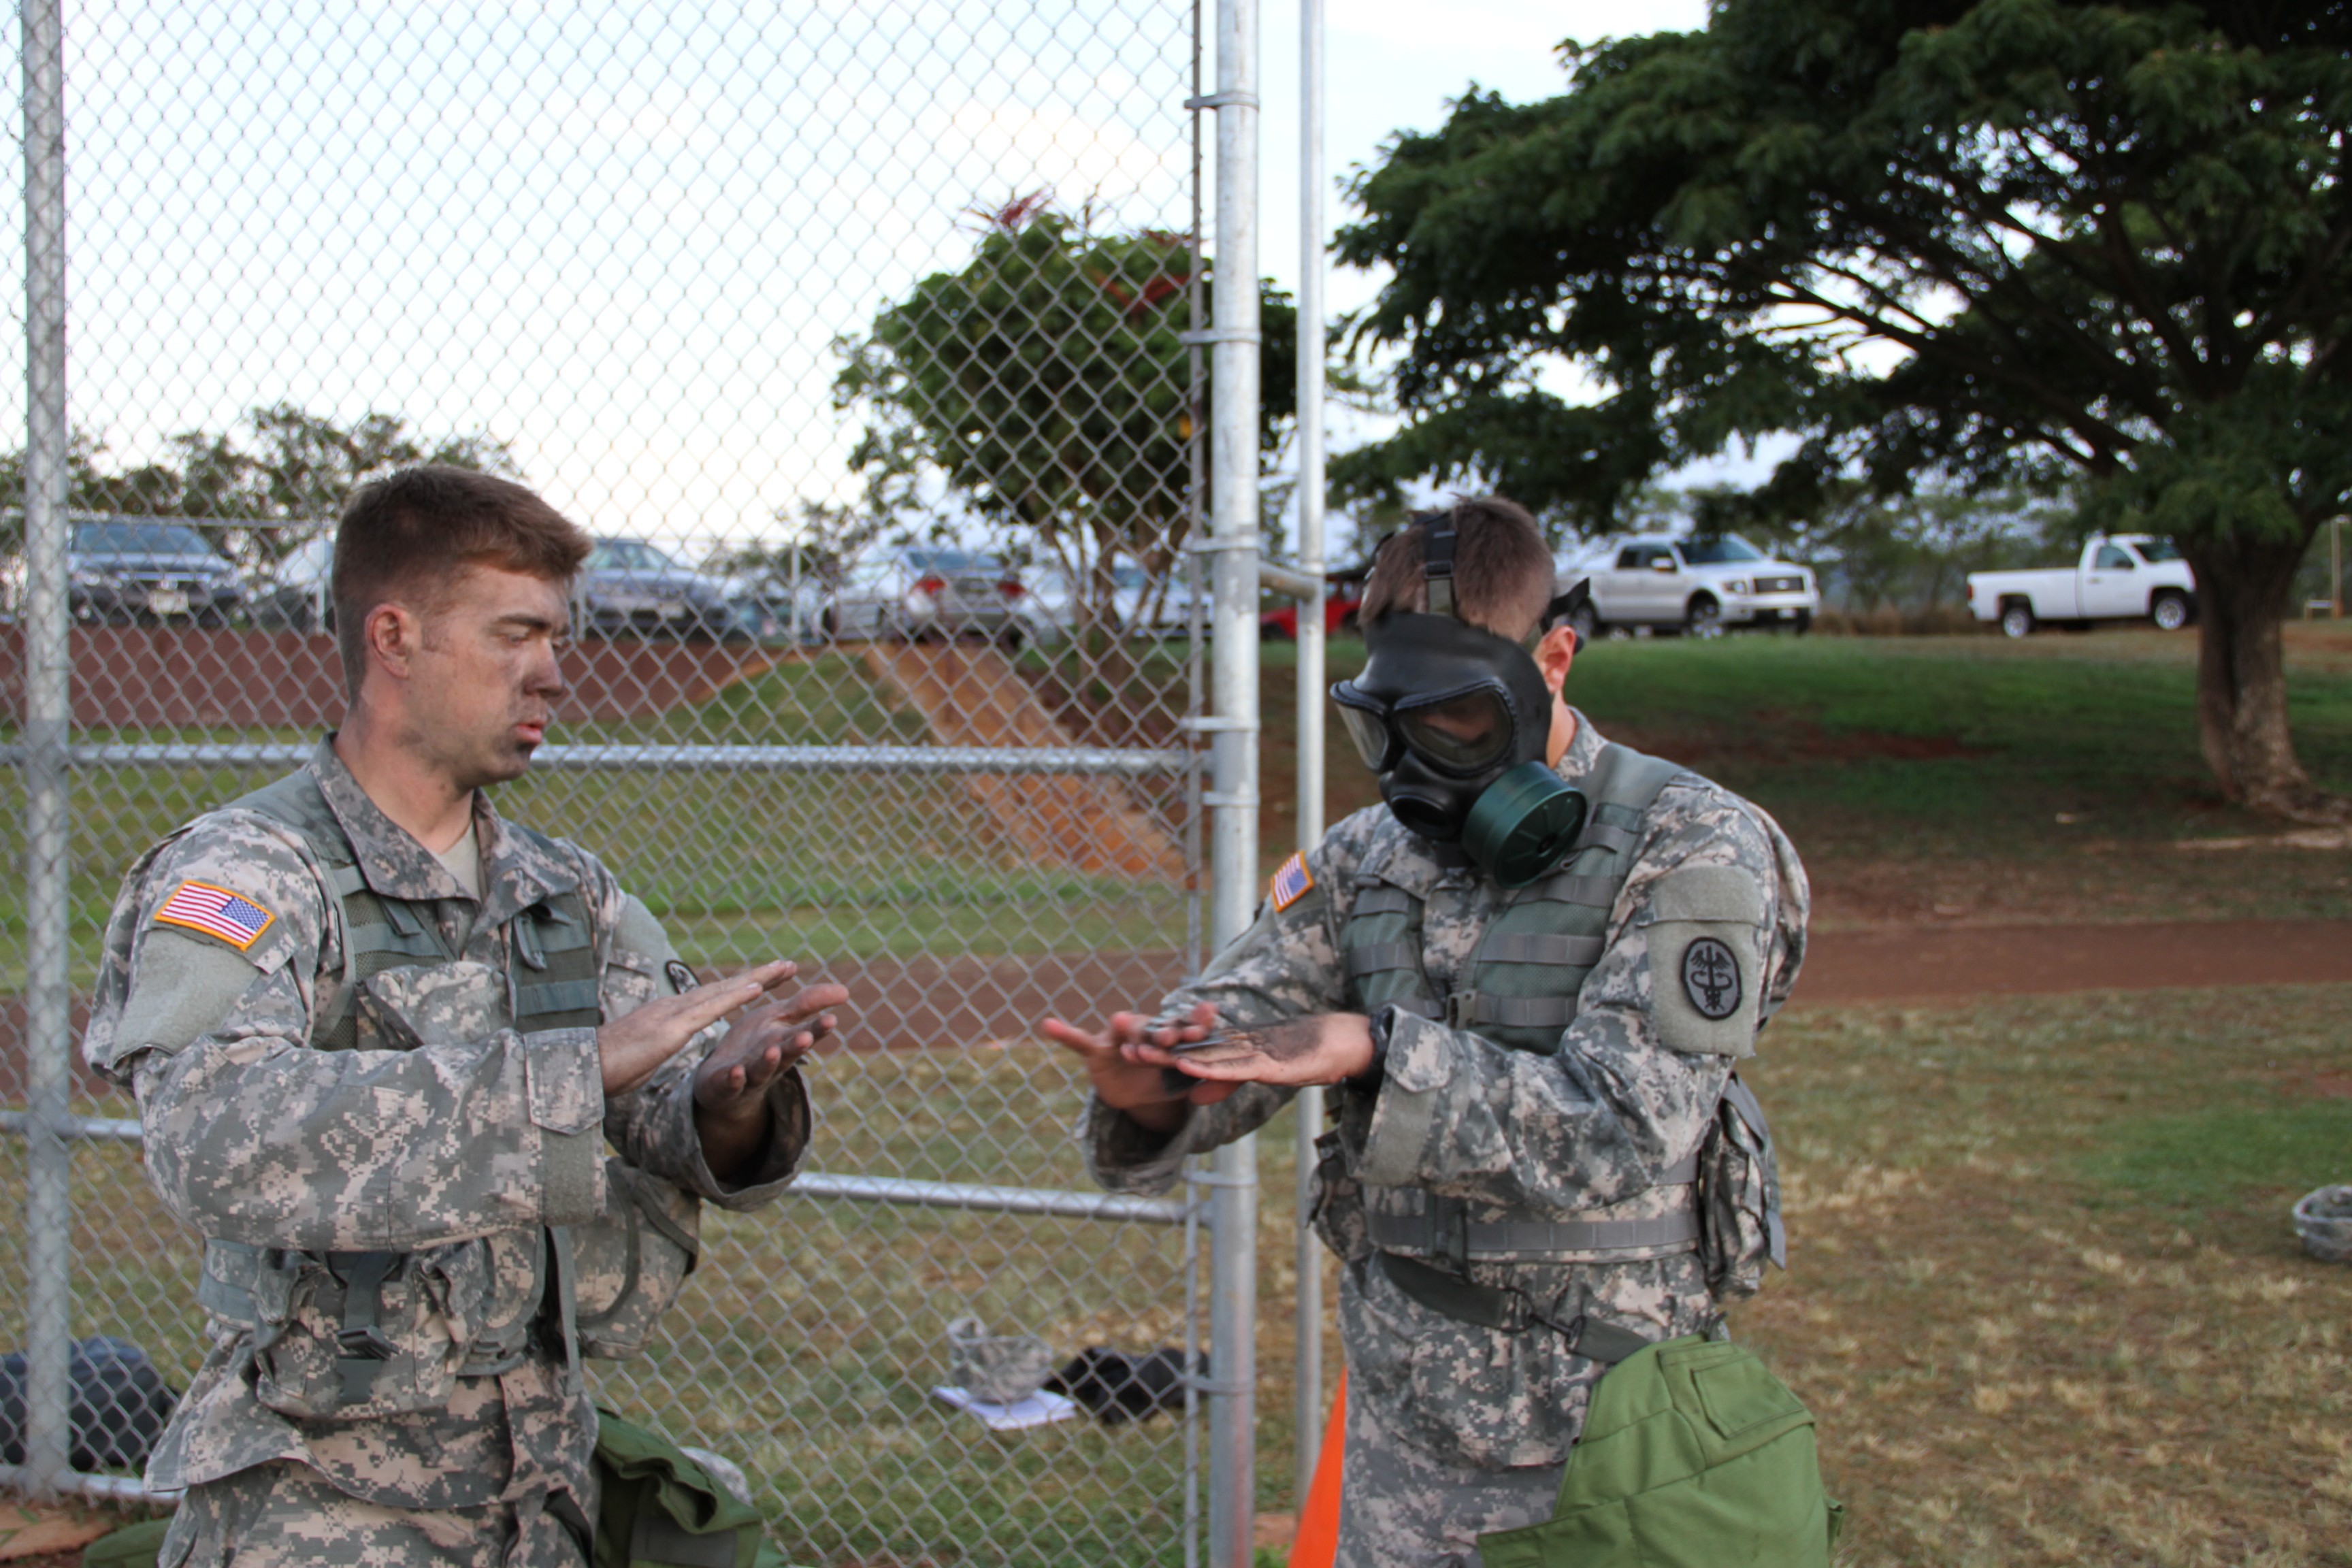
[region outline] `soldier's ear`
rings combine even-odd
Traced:
[[[1534,648],[1534,658],[1549,691],[1555,700],[1559,698],[1577,650],[1577,636],[1572,627],[1564,624],[1554,627],[1544,635]]]
[[[364,638],[370,666],[379,666],[396,679],[406,679],[411,672],[414,658],[423,641],[422,619],[407,606],[395,602],[384,602],[371,609],[364,623]]]

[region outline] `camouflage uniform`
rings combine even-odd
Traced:
[[[315,1020],[339,1016],[346,966],[343,909],[322,862],[297,831],[250,809],[219,809],[178,830],[131,868],[110,918],[85,1054],[93,1068],[137,1093],[150,1177],[175,1215],[203,1235],[248,1247],[412,1254],[418,1271],[386,1298],[410,1330],[436,1335],[404,1376],[346,1410],[320,1396],[317,1362],[335,1353],[332,1319],[270,1331],[212,1312],[209,1352],[149,1464],[150,1486],[188,1490],[163,1556],[166,1565],[259,1563],[577,1564],[581,1553],[558,1513],[593,1514],[594,1413],[558,1326],[534,1320],[518,1352],[493,1375],[457,1375],[467,1320],[542,1318],[551,1227],[586,1225],[605,1208],[605,1141],[633,1165],[730,1209],[771,1202],[793,1173],[811,1131],[807,1099],[797,1071],[772,1086],[768,1141],[733,1186],[709,1172],[693,1119],[692,1070],[724,1029],[715,1026],[634,1091],[607,1102],[593,1026],[516,1033],[517,931],[534,904],[575,890],[593,929],[594,1011],[609,1020],[693,982],[653,919],[586,850],[517,833],[475,795],[484,897],[476,904],[436,857],[383,815],[323,742],[308,766],[374,892],[433,910],[454,963],[392,969],[357,984],[358,1050],[311,1049]],[[172,896],[190,883],[236,893],[270,919],[243,947],[172,920]]]
[[[1422,1306],[1377,1266],[1366,1215],[1414,1211],[1428,1193],[1469,1200],[1474,1220],[1545,1213],[1578,1220],[1647,1219],[1689,1200],[1690,1188],[1658,1184],[1701,1144],[1737,1058],[1789,994],[1801,959],[1809,890],[1792,846],[1762,810],[1686,771],[1666,783],[1629,839],[1633,863],[1555,1056],[1502,1047],[1479,1034],[1406,1013],[1395,1014],[1382,1079],[1371,1092],[1346,1085],[1337,1093],[1338,1134],[1320,1173],[1316,1224],[1344,1260],[1339,1320],[1350,1374],[1339,1568],[1453,1568],[1475,1563],[1475,1535],[1547,1519],[1601,1364],[1571,1353],[1561,1335],[1538,1326],[1517,1333],[1477,1327]],[[1340,955],[1354,901],[1371,885],[1406,888],[1423,901],[1422,966],[1441,996],[1458,979],[1487,925],[1515,896],[1407,831],[1383,805],[1351,815],[1305,858],[1314,886],[1280,910],[1269,900],[1253,927],[1164,1005],[1170,1018],[1205,1000],[1239,1026],[1363,1008]],[[1582,1313],[1654,1340],[1709,1329],[1720,1320],[1699,1255],[1687,1250],[1623,1262],[1470,1262],[1474,1283],[1516,1286],[1564,1324]],[[1290,1089],[1252,1083],[1162,1135],[1094,1100],[1081,1131],[1097,1178],[1116,1190],[1163,1193],[1178,1179],[1182,1159],[1259,1128],[1290,1098]],[[1707,1019],[1679,997],[1678,960],[1705,933],[1732,949],[1752,1005],[1727,1019]],[[1692,924],[1678,917],[1675,889],[1727,882],[1748,901],[1738,922]],[[1558,773],[1573,784],[1593,771],[1605,742],[1582,715]]]

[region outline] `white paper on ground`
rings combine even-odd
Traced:
[[[982,1401],[961,1387],[936,1386],[930,1391],[935,1397],[955,1408],[970,1412],[993,1431],[1016,1430],[1071,1419],[1077,1412],[1076,1402],[1063,1395],[1042,1391],[1013,1405],[1001,1405]]]

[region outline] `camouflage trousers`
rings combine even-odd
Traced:
[[[397,1509],[349,1497],[306,1466],[279,1460],[188,1489],[171,1524],[158,1568],[587,1568],[588,1560],[572,1531],[544,1508],[544,1498],[439,1510]]]
[[[1424,1451],[1390,1418],[1378,1400],[1358,1400],[1351,1377],[1346,1421],[1339,1534],[1334,1568],[1478,1568],[1477,1536],[1550,1518],[1566,1463],[1495,1469],[1471,1469],[1441,1461]]]
[[[1608,1369],[1574,1354],[1568,1341],[1546,1329],[1505,1334],[1458,1322],[1407,1298],[1369,1256],[1350,1262],[1342,1272],[1338,1317],[1349,1373],[1338,1568],[1478,1568],[1477,1536],[1549,1519],[1593,1389]],[[1567,1318],[1589,1311],[1650,1340],[1695,1331],[1712,1320],[1713,1307],[1695,1253],[1605,1268],[1539,1264],[1501,1271],[1481,1266],[1482,1284],[1509,1278]]]

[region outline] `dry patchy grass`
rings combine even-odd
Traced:
[[[1845,1563],[1973,1568],[2097,1563],[2170,1568],[2352,1563],[2352,1331],[2344,1321],[2352,1274],[2301,1255],[2284,1213],[2301,1190],[2352,1175],[2352,1102],[2315,1103],[2311,1087],[2344,1068],[2352,991],[2314,988],[2264,995],[2229,992],[2043,999],[1945,1012],[1884,1010],[1791,1017],[1772,1031],[1757,1077],[1785,1144],[1793,1267],[1735,1321],[1818,1413],[1830,1483],[1853,1507]]]

